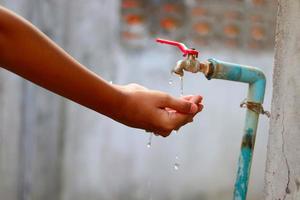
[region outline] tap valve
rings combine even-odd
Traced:
[[[160,43],[172,45],[178,47],[186,58],[182,60],[179,60],[176,65],[172,70],[172,73],[174,73],[180,76],[182,76],[184,75],[184,71],[188,71],[194,73],[201,72],[206,73],[206,72],[208,68],[208,64],[206,63],[201,63],[195,58],[197,58],[199,53],[197,50],[186,47],[184,44],[179,42],[168,40],[158,38],[158,39],[155,40]]]
[[[169,40],[161,39],[162,38],[157,38],[156,41],[163,44],[166,44],[175,46],[179,48],[183,54],[184,57],[188,55],[193,55],[197,58],[198,57],[198,53],[199,53],[197,50],[186,47],[183,43],[178,42]]]

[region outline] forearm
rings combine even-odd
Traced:
[[[8,70],[13,72],[51,91],[108,116],[114,118],[112,108],[120,103],[116,102],[122,98],[122,93],[116,88],[106,82],[94,73],[90,71],[75,60],[29,23],[22,18],[15,15],[0,6],[0,65]]]

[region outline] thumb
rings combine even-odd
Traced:
[[[195,103],[182,99],[177,99],[172,97],[167,101],[167,105],[164,105],[167,107],[177,111],[178,112],[186,114],[193,114],[197,112],[198,111],[198,107]]]

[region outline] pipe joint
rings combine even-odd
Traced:
[[[207,78],[209,79],[213,78],[217,79],[221,79],[240,82],[247,83],[249,84],[248,101],[250,101],[258,103],[263,103],[265,90],[266,80],[264,73],[259,68],[236,64],[221,61],[214,59],[208,59],[209,64],[209,68],[210,74],[206,74]]]

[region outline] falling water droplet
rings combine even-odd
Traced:
[[[147,148],[150,148],[151,147],[151,143],[148,142],[147,144]]]
[[[147,148],[150,148],[152,144],[152,139],[153,133],[150,133],[147,145]]]
[[[179,170],[179,166],[181,166],[177,163],[175,163],[174,166],[174,168],[176,171]]]
[[[172,85],[173,83],[173,81],[170,77],[168,84],[169,82],[169,85]]]
[[[179,161],[179,159],[178,155],[176,155],[175,160],[174,166],[174,170],[177,170],[175,171],[179,170],[180,165],[178,161]]]

